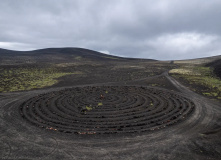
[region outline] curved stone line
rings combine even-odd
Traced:
[[[171,125],[184,120],[193,110],[195,105],[192,101],[182,96],[169,91],[154,88],[130,86],[88,86],[86,87],[79,87],[52,92],[45,94],[39,95],[28,100],[20,106],[20,113],[23,118],[35,125],[42,128],[68,133],[85,134],[100,134],[123,133],[130,133],[148,131],[164,128]]]

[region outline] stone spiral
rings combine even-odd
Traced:
[[[131,133],[149,131],[155,130],[167,127],[181,121],[185,120],[194,109],[194,104],[190,99],[170,91],[147,87],[129,86],[88,86],[84,87],[78,87],[51,92],[33,97],[21,104],[19,109],[22,117],[31,123],[39,127],[56,131],[68,133],[83,134],[102,134],[125,133]]]

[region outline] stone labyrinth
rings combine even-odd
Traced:
[[[34,125],[42,128],[60,132],[80,134],[103,134],[126,133],[131,133],[156,130],[167,127],[181,121],[185,120],[194,109],[194,103],[190,100],[182,96],[169,91],[146,87],[128,86],[90,86],[86,87],[79,87],[52,92],[36,96],[28,100],[21,105],[19,109],[22,117]]]

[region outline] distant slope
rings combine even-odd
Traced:
[[[217,55],[219,56],[206,57],[202,58],[191,59],[183,60],[175,60],[174,63],[183,64],[183,63],[198,64],[204,64],[212,62],[216,60],[217,60],[221,59],[221,55]]]
[[[213,68],[213,71],[216,76],[220,78],[221,78],[221,55],[216,55],[218,56],[207,57],[194,59],[184,60],[178,60],[174,61],[174,63],[179,64],[192,65],[190,64],[196,65],[200,65]]]
[[[30,63],[59,63],[67,63],[77,61],[82,61],[82,60],[86,61],[90,60],[97,61],[119,61],[138,60],[142,61],[142,59],[129,58],[125,58],[106,54],[91,50],[87,49],[79,48],[45,48],[47,49],[42,49],[30,51],[13,51],[4,49],[0,49],[0,64],[9,64]],[[150,59],[148,60],[150,61],[154,61]],[[144,59],[146,61],[149,59]]]

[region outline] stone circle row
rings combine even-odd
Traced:
[[[52,92],[36,96],[24,102],[19,109],[22,117],[31,123],[39,127],[60,132],[80,134],[101,134],[124,133],[132,133],[156,130],[167,127],[181,121],[185,120],[194,109],[194,103],[190,100],[180,95],[170,91],[147,87],[127,86],[88,86],[86,87],[79,87]]]

